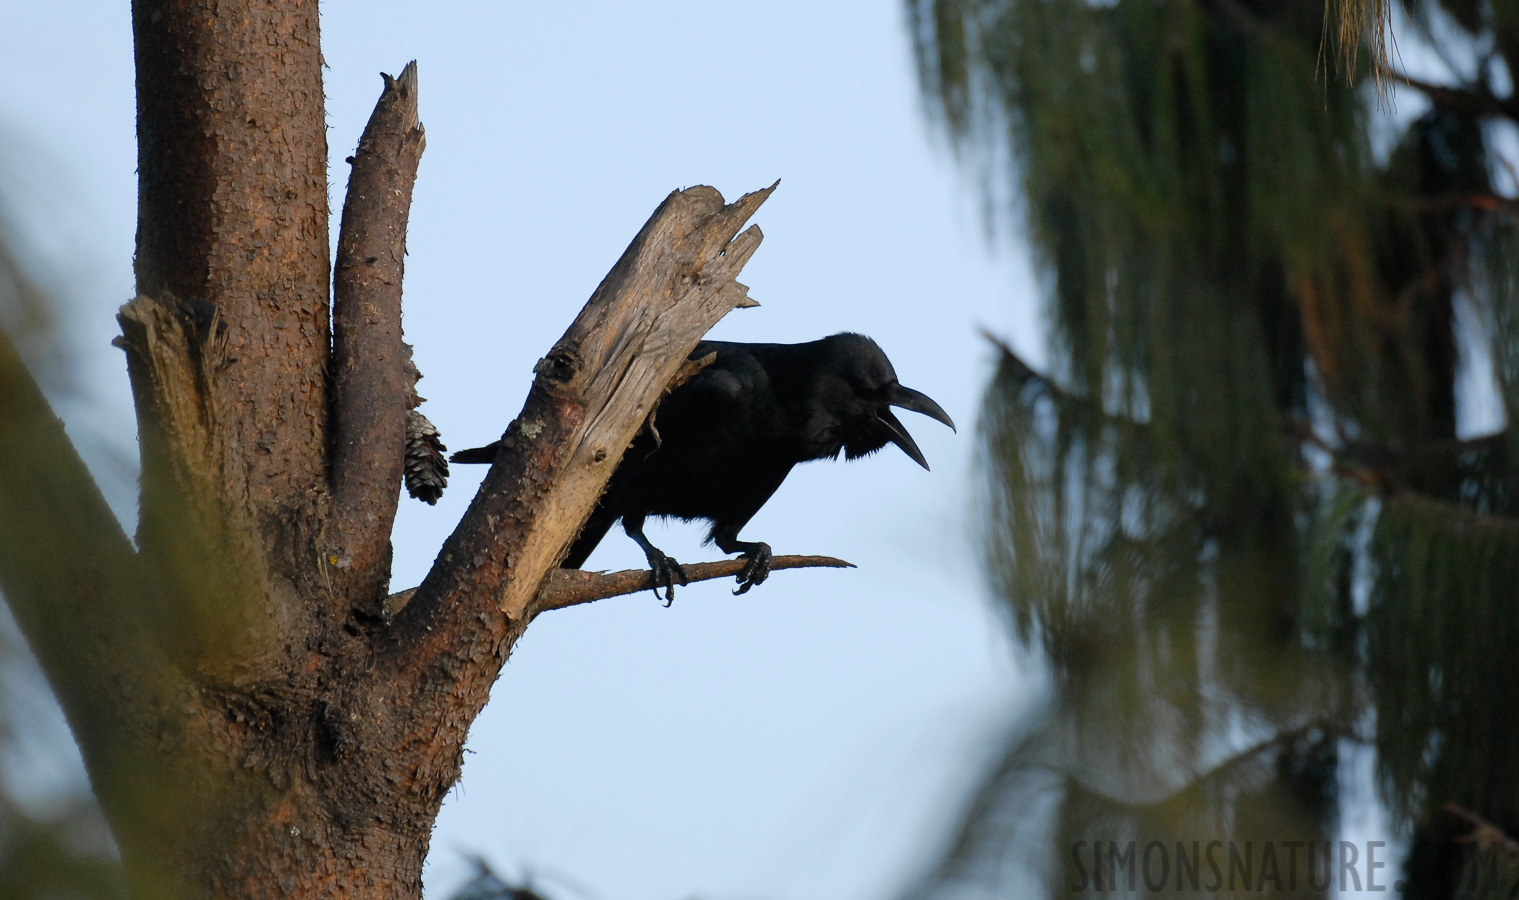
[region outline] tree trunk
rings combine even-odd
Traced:
[[[558,343],[539,361],[530,393],[481,489],[420,587],[389,597],[389,535],[397,503],[413,370],[401,334],[401,284],[410,196],[423,148],[414,64],[385,86],[354,157],[340,237],[329,332],[326,155],[317,5],[309,0],[135,0],[140,194],[136,296],[119,314],[139,420],[143,475],[137,547],[125,537],[8,340],[0,341],[0,563],[0,586],[58,695],[117,840],[135,897],[418,897],[433,820],[459,773],[465,736],[516,640],[539,612],[648,587],[648,577],[578,573],[550,578],[629,444],[706,330],[734,306],[753,305],[735,278],[762,238],[756,227],[738,233],[774,186],[729,204],[707,186],[672,193],[654,213]],[[700,570],[699,578],[733,573],[731,561]],[[789,565],[835,565],[839,561],[797,557]]]

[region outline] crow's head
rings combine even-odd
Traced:
[[[851,333],[842,333],[823,339],[816,392],[820,416],[813,426],[825,435],[834,455],[841,450],[849,460],[875,452],[889,443],[895,444],[927,470],[928,464],[913,439],[890,409],[895,406],[927,415],[954,429],[952,419],[937,403],[921,392],[899,385],[893,368],[883,351],[868,337]]]

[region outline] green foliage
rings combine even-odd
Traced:
[[[914,4],[919,31],[959,10],[956,27],[918,42],[930,107],[962,149],[1009,147],[1022,185],[1026,226],[1050,280],[1049,302],[1063,381],[1119,407],[1140,411],[1180,446],[1268,447],[1257,430],[1273,407],[1301,413],[1307,387],[1302,357],[1309,356],[1346,428],[1389,441],[1453,432],[1448,381],[1435,380],[1451,350],[1430,342],[1431,330],[1450,329],[1449,297],[1408,314],[1396,305],[1401,292],[1418,287],[1431,269],[1429,224],[1387,201],[1388,179],[1406,178],[1401,167],[1380,173],[1373,164],[1364,94],[1343,82],[1322,80],[1317,60],[1325,10],[1312,2],[1269,4],[1259,11],[1236,3],[1153,2],[963,2]],[[1259,472],[1258,459],[1242,459],[1240,471]]]
[[[1387,502],[1380,516],[1371,556],[1378,564],[1377,589],[1366,621],[1368,672],[1378,713],[1374,736],[1389,799],[1398,815],[1415,823],[1438,813],[1445,803],[1459,803],[1511,828],[1519,819],[1519,772],[1511,762],[1519,740],[1519,721],[1512,713],[1519,694],[1519,671],[1509,655],[1519,640],[1519,520],[1482,515],[1411,496]]]
[[[1365,0],[909,0],[911,26],[929,110],[964,159],[1011,171],[1020,190],[1004,219],[1022,223],[1042,272],[1054,371],[1042,378],[1006,352],[983,413],[987,569],[1015,636],[1047,657],[1056,685],[1053,711],[1023,729],[970,808],[929,895],[972,870],[999,884],[984,856],[1009,836],[997,798],[1012,798],[1053,809],[1045,841],[1166,838],[1204,827],[1225,838],[1276,835],[1287,821],[1310,841],[1334,835],[1337,760],[1347,745],[1375,748],[1381,787],[1398,822],[1434,844],[1450,833],[1440,805],[1455,800],[1511,829],[1519,827],[1519,788],[1505,762],[1519,744],[1508,723],[1519,689],[1502,652],[1519,637],[1519,478],[1512,430],[1464,441],[1457,436],[1458,343],[1487,350],[1510,423],[1519,411],[1519,202],[1508,198],[1496,138],[1519,121],[1505,73],[1519,70],[1519,16],[1513,4],[1430,0],[1409,5],[1411,35],[1454,76],[1444,88],[1404,82],[1430,101],[1422,114],[1392,120],[1364,74],[1379,58],[1385,4]]]

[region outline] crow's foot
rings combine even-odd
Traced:
[[[652,550],[646,554],[651,571],[651,587],[658,598],[661,586],[666,589],[664,605],[668,608],[673,602],[673,588],[677,583],[684,586],[689,584],[689,579],[683,567],[674,559],[657,550]]]
[[[762,583],[767,579],[771,571],[772,553],[770,546],[763,542],[758,542],[753,549],[743,555],[748,561],[742,572],[736,577],[740,586],[732,593],[736,595],[747,593],[752,587]]]

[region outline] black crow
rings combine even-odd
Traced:
[[[807,343],[777,344],[704,341],[691,354],[692,361],[716,355],[705,367],[669,393],[628,449],[599,502],[562,564],[566,568],[580,568],[616,520],[645,552],[657,591],[663,585],[670,600],[674,584],[688,581],[682,566],[652,545],[642,530],[647,515],[710,520],[709,539],[724,553],[741,553],[749,562],[738,577],[740,594],[767,579],[772,552],[767,543],[739,541],[738,533],[776,491],[796,463],[839,456],[854,460],[894,443],[926,470],[929,466],[915,442],[890,409],[894,406],[925,414],[954,429],[950,416],[927,395],[899,384],[889,360],[874,341],[860,334],[842,333]],[[500,442],[459,452],[450,458],[457,463],[491,463]]]

